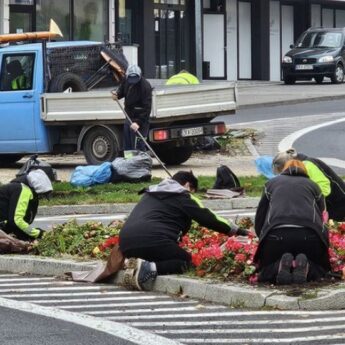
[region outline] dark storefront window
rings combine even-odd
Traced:
[[[108,7],[105,1],[74,0],[74,36],[73,34],[75,40],[87,40],[104,41],[108,36],[108,26],[107,11]]]
[[[71,40],[70,25],[70,4],[69,0],[50,1],[48,0],[37,0],[36,7],[36,31],[47,31],[49,28],[49,23],[51,18],[56,22],[64,36],[61,40]]]
[[[124,44],[132,44],[133,40],[132,36],[134,28],[133,27],[133,19],[135,7],[135,3],[131,0],[118,0],[118,11],[117,30],[118,36]]]
[[[49,28],[50,19],[53,19],[57,24],[65,37],[58,40],[89,40],[102,41],[108,39],[109,16],[108,0],[61,0],[57,1],[45,0],[10,0],[10,32],[47,31]]]
[[[155,44],[156,78],[160,78],[165,79],[178,72],[182,69],[189,69],[189,59],[188,52],[189,42],[188,31],[186,27],[187,16],[186,15],[186,6],[184,6],[184,1],[159,1],[157,0],[154,11],[155,31]]]

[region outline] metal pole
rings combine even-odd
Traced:
[[[151,152],[163,168],[166,172],[171,179],[172,177],[172,175],[166,167],[165,165],[160,159],[157,155],[144,137],[140,132],[139,130],[136,132],[141,139],[142,139],[146,146]],[[118,99],[116,99],[116,101],[126,118],[132,126],[133,122]]]

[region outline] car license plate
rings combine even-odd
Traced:
[[[307,64],[303,65],[296,65],[295,69],[298,70],[313,70],[313,65]]]
[[[204,133],[203,128],[204,127],[196,127],[192,128],[188,128],[182,129],[181,134],[182,137],[186,137],[202,135]]]

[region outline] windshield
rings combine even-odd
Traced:
[[[340,47],[342,42],[342,33],[338,32],[307,32],[302,35],[300,39],[297,41],[296,46],[298,48],[333,48]]]

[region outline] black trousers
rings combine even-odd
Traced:
[[[130,123],[126,120],[124,124],[124,133],[123,131],[124,138],[123,136],[124,142],[124,150],[135,150],[146,151],[146,146],[142,139],[130,128]],[[148,135],[149,127],[149,123],[147,122],[141,126],[139,130],[143,137],[146,139]]]
[[[28,235],[23,231],[18,229],[19,228],[13,228],[5,224],[1,224],[0,229],[4,231],[5,233],[9,234],[13,234],[18,240],[27,241],[33,241],[34,239],[34,238]]]
[[[330,269],[328,249],[314,230],[307,228],[279,228],[271,230],[271,231],[260,245],[259,264],[259,281],[264,282],[269,282],[274,283],[278,270],[281,257],[284,253],[291,253],[295,258],[298,254],[302,253],[306,255],[309,261],[309,273],[307,279],[309,281],[314,281],[323,278]]]
[[[151,262],[155,262],[157,269],[158,275],[174,274],[178,274],[182,273],[188,269],[191,265],[191,255],[183,249],[179,247],[177,243],[172,242],[171,244],[161,246],[157,247],[151,247],[137,248],[124,251],[123,253],[126,258],[134,257],[143,259]]]

